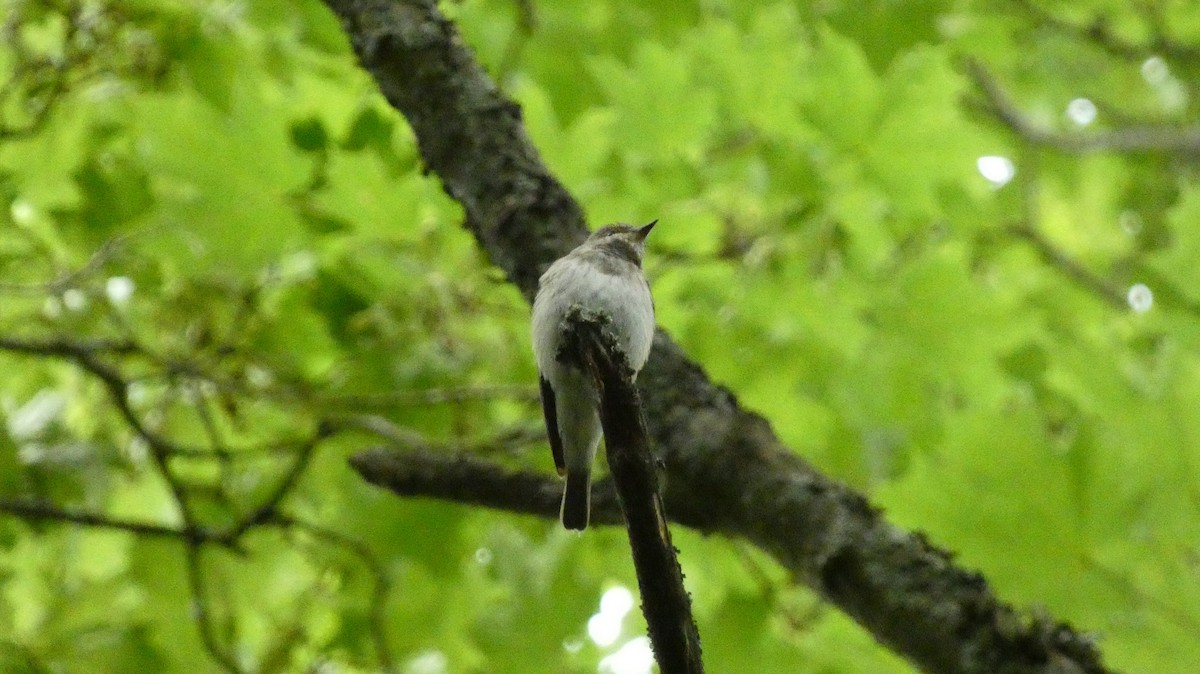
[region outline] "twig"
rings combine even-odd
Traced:
[[[1115,308],[1123,310],[1128,308],[1127,300],[1121,289],[1100,277],[1056,247],[1040,232],[1028,225],[1014,225],[1007,228],[1008,232],[1014,236],[1029,243],[1044,262],[1058,270],[1074,283],[1097,296]]]
[[[1005,229],[1008,233],[1030,244],[1046,264],[1056,269],[1079,287],[1093,294],[1114,308],[1124,311],[1129,309],[1128,300],[1122,288],[1092,271],[1053,244],[1048,238],[1034,227],[1027,224],[1016,224]],[[1167,309],[1183,312],[1195,317],[1200,317],[1200,303],[1181,291],[1166,279],[1158,276],[1151,270],[1143,269],[1141,273],[1155,290],[1155,304]]]
[[[398,391],[369,394],[350,394],[319,396],[318,401],[324,405],[338,405],[360,410],[367,408],[393,408],[399,406],[435,405],[480,400],[488,401],[500,398],[510,398],[531,403],[537,401],[538,395],[536,388],[531,386],[509,385],[477,385],[475,386],[455,386],[412,391]]]
[[[18,34],[23,20],[30,18],[15,10],[0,29],[4,35],[6,45],[11,45],[14,52],[12,75],[0,90],[0,141],[5,141],[29,138],[44,128],[54,110],[71,90],[101,74],[103,70],[90,67],[97,53],[115,42],[114,34],[97,29],[120,24],[116,21],[84,21],[82,15],[87,10],[82,2],[70,2],[61,11],[65,18],[60,57],[50,57],[32,53]],[[45,90],[41,92],[41,99],[28,99],[22,107],[32,109],[23,125],[11,125],[4,116],[6,110],[13,107],[7,99],[18,91],[21,84],[28,90],[43,84]],[[35,79],[46,74],[50,75],[40,82]]]
[[[1109,568],[1093,554],[1088,554],[1083,560],[1083,566],[1096,574],[1114,590],[1126,596],[1133,602],[1137,604],[1149,605],[1154,613],[1170,620],[1185,633],[1200,634],[1200,620],[1188,610],[1148,593],[1136,584],[1127,574],[1123,574]]]
[[[174,477],[170,467],[170,457],[179,451],[173,442],[149,430],[134,410],[129,400],[128,384],[115,368],[99,360],[93,351],[80,351],[66,356],[100,380],[109,394],[111,400],[122,417],[134,432],[145,441],[150,450],[150,454],[173,496],[185,524],[189,528],[194,526],[195,519],[183,487]]]
[[[335,431],[357,430],[367,432],[408,451],[418,451],[427,453],[464,451],[476,455],[503,454],[517,454],[521,449],[546,440],[546,432],[543,424],[519,424],[502,430],[489,437],[456,442],[450,442],[434,439],[399,425],[382,416],[373,414],[347,414],[330,416],[326,422]]]
[[[134,234],[126,234],[115,237],[104,242],[89,258],[85,263],[78,268],[62,272],[55,278],[49,281],[38,283],[21,284],[4,282],[0,284],[0,293],[32,295],[45,294],[59,294],[76,285],[81,281],[98,272],[121,248]]]
[[[1157,54],[1175,60],[1194,64],[1200,61],[1200,49],[1171,39],[1166,33],[1166,26],[1161,17],[1155,15],[1149,7],[1143,12],[1151,26],[1154,37],[1149,43],[1139,43],[1126,40],[1112,30],[1108,21],[1101,16],[1085,23],[1077,23],[1058,16],[1030,0],[1013,0],[1019,7],[1037,21],[1053,29],[1093,43],[1111,55],[1132,62],[1136,62]]]
[[[285,475],[260,505],[224,532],[204,531],[197,525],[184,488],[174,477],[169,464],[171,457],[184,455],[193,456],[201,454],[199,450],[183,447],[149,429],[133,409],[128,397],[128,383],[117,369],[100,359],[99,354],[136,352],[137,348],[126,342],[111,342],[103,340],[70,340],[61,338],[30,340],[0,337],[0,349],[20,353],[58,357],[72,361],[101,381],[122,418],[149,447],[157,468],[167,484],[183,520],[183,530],[194,543],[213,542],[235,549],[239,549],[241,536],[251,528],[266,521],[299,480],[310,461],[316,445],[333,431],[328,424],[320,424],[316,432],[301,442],[298,454]]]
[[[0,338],[0,349],[29,354],[39,354],[63,358],[72,361],[101,381],[121,416],[135,433],[145,441],[151,450],[151,455],[160,473],[167,484],[182,518],[185,529],[194,529],[196,520],[192,513],[184,488],[174,477],[169,465],[170,456],[180,450],[172,442],[148,429],[133,409],[128,396],[128,383],[116,368],[102,361],[98,355],[106,353],[126,353],[137,349],[126,342],[86,341],[74,341],[61,338],[53,338],[48,340],[28,341],[9,338]]]
[[[107,353],[117,355],[130,354],[138,352],[138,346],[132,341],[100,338],[96,339],[70,339],[59,336],[47,338],[19,338],[0,336],[0,350],[29,355],[39,355],[73,359],[83,354]]]
[[[231,674],[242,674],[243,670],[238,664],[233,656],[220,642],[210,609],[207,582],[204,572],[202,559],[203,549],[197,545],[189,545],[186,550],[187,574],[193,601],[193,612],[204,648],[223,669]]]
[[[300,446],[298,453],[288,470],[268,496],[259,505],[222,536],[234,542],[252,527],[269,522],[276,514],[278,507],[283,500],[294,488],[310,463],[317,445],[333,431],[328,425],[321,424],[313,436]]]
[[[965,62],[966,71],[986,99],[984,109],[1024,140],[1032,144],[1050,147],[1069,153],[1114,152],[1150,152],[1173,153],[1191,157],[1200,155],[1200,127],[1132,126],[1115,130],[1084,133],[1063,133],[1039,126],[1027,117],[1012,100],[994,76],[980,62],[969,58]]]
[[[171,538],[191,542],[202,542],[207,541],[222,542],[219,537],[203,529],[184,529],[151,523],[112,517],[59,507],[40,501],[25,501],[9,499],[0,499],[0,511],[29,521],[55,521],[72,523],[92,527],[124,531],[141,535]]]
[[[384,440],[409,450],[431,452],[441,448],[441,444],[417,432],[399,425],[380,415],[373,414],[332,415],[327,422],[337,431],[360,431],[370,433]]]
[[[592,315],[575,306],[564,319],[564,339],[558,358],[583,365],[583,371],[589,372],[600,396],[600,417],[605,439],[607,459],[624,514],[651,644],[661,671],[665,674],[700,674],[704,672],[699,634],[692,616],[690,598],[685,588],[659,490],[656,467],[650,448],[639,396],[633,382],[633,375],[610,330],[607,316]]]
[[[184,383],[192,406],[208,439],[209,449],[220,460],[223,473],[228,471],[228,465],[232,457],[226,442],[209,406],[209,401],[201,382],[193,378],[187,378]]]
[[[391,584],[384,565],[369,547],[361,541],[349,537],[335,530],[281,513],[277,513],[270,523],[288,528],[303,531],[314,537],[334,544],[347,550],[365,566],[371,576],[373,584],[369,619],[371,638],[375,646],[381,668],[389,672],[396,670],[395,661],[387,636],[386,604],[391,588]]]

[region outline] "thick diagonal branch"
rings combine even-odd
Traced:
[[[872,632],[877,639],[929,672],[995,674],[1070,672],[1097,674],[1107,672],[1090,640],[1064,624],[1023,617],[997,599],[980,575],[960,568],[922,537],[893,527],[859,494],[819,473],[781,444],[765,420],[741,408],[733,395],[715,384],[660,330],[648,363],[638,376],[651,436],[666,466],[668,486],[664,498],[669,516],[706,532],[747,539],[774,555],[783,565]],[[548,173],[521,127],[519,109],[496,89],[452,25],[430,0],[325,0],[344,25],[355,53],[388,99],[412,124],[424,161],[465,209],[467,226],[490,258],[530,298],[542,269],[581,240],[585,231],[579,207]],[[468,495],[479,485],[463,484],[461,493]]]

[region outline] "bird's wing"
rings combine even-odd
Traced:
[[[555,393],[548,380],[540,376],[540,386],[541,400],[548,437],[557,471],[560,477],[566,475],[566,467],[561,437],[558,426]]]

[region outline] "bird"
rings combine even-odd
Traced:
[[[590,376],[577,365],[560,362],[557,357],[563,337],[564,319],[572,307],[607,315],[610,328],[635,378],[649,357],[655,329],[655,306],[642,266],[646,238],[658,221],[638,227],[618,223],[596,229],[584,242],[553,263],[541,276],[533,305],[531,327],[533,348],[539,373],[540,395],[549,442],[559,476],[565,478],[560,514],[561,523],[566,529],[583,531],[590,518],[591,471],[602,431],[599,415],[599,395]]]

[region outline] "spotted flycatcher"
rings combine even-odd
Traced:
[[[533,306],[532,323],[533,347],[539,371],[541,399],[550,443],[558,473],[566,478],[559,518],[566,529],[585,530],[589,520],[591,469],[602,432],[598,411],[599,399],[593,380],[576,365],[560,362],[557,357],[563,337],[564,318],[573,306],[607,315],[618,346],[636,376],[648,358],[655,330],[654,304],[641,266],[645,239],[655,225],[657,220],[639,228],[617,223],[595,230],[585,242],[552,264],[541,277]]]

